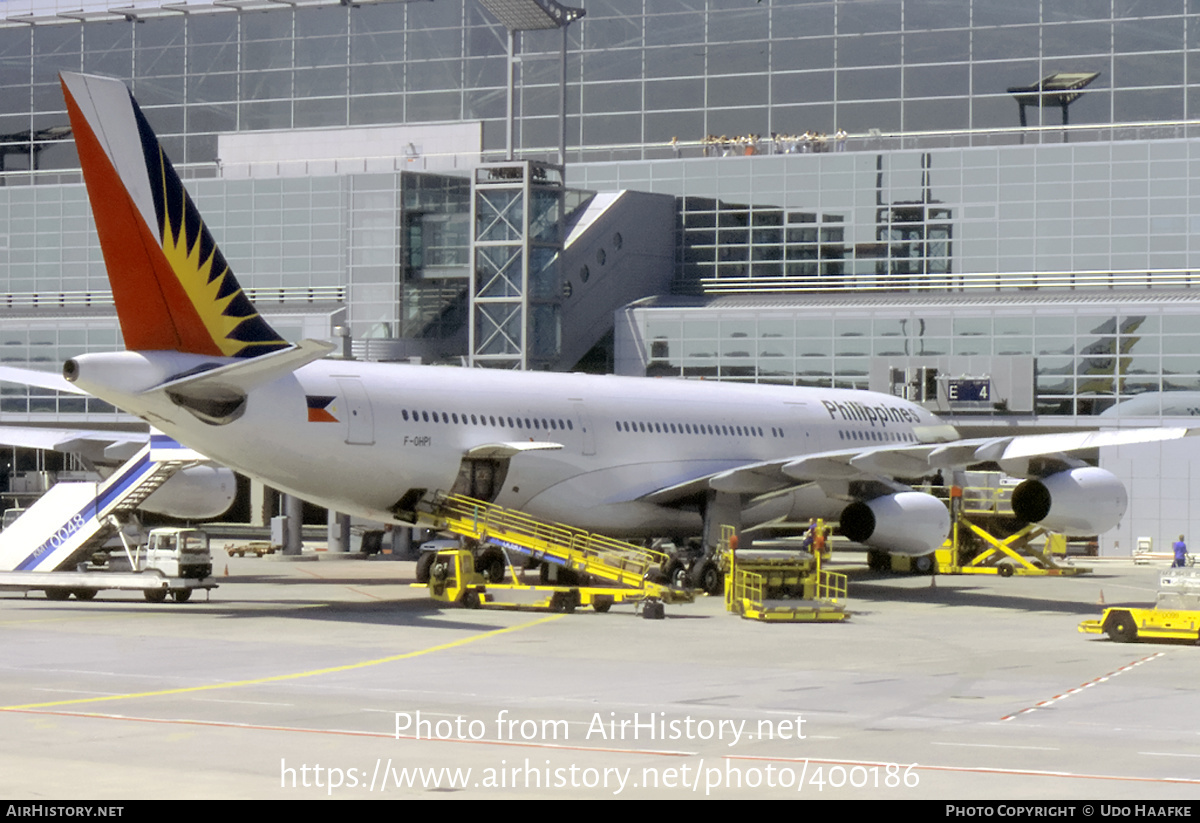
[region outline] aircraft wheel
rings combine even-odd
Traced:
[[[890,555],[885,551],[873,549],[868,549],[867,562],[869,570],[876,572],[886,572],[890,570],[891,566]]]
[[[428,584],[430,581],[430,570],[434,561],[436,554],[432,552],[426,552],[420,556],[416,564],[416,570],[415,572],[416,582],[420,584]]]
[[[555,592],[552,596],[550,604],[550,610],[559,613],[570,614],[574,612],[577,604],[577,593],[561,592]]]
[[[64,601],[70,598],[72,592],[70,589],[62,588],[50,588],[45,590],[45,595],[47,599],[54,601]]]
[[[681,589],[687,588],[688,582],[688,570],[684,563],[677,559],[673,559],[668,562],[665,572],[665,577],[667,582],[672,588]]]
[[[72,592],[77,600],[86,601],[94,599],[98,591],[94,589],[77,589]]]
[[[1137,630],[1135,621],[1130,613],[1122,611],[1111,614],[1106,624],[1105,630],[1111,640],[1124,643],[1136,641],[1137,637]]]
[[[934,564],[932,555],[926,555],[917,556],[913,558],[911,567],[915,573],[924,575],[932,573]]]
[[[498,549],[491,548],[486,550],[475,558],[475,570],[483,575],[488,582],[495,583],[502,583],[505,576],[506,564],[503,552]]]
[[[692,588],[699,589],[710,595],[717,595],[723,592],[723,576],[719,568],[710,560],[704,560],[692,569],[691,582]]]
[[[188,601],[192,595],[192,589],[177,589],[171,593],[173,598],[177,603],[183,603]]]
[[[165,601],[167,597],[167,590],[164,588],[159,588],[157,589],[150,589],[144,590],[144,596],[147,601],[153,603],[161,603]]]

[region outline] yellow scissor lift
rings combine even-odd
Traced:
[[[952,523],[951,535],[943,547],[935,552],[936,572],[940,574],[998,574],[1004,577],[1016,575],[1066,576],[1090,573],[1090,568],[1060,565],[1054,558],[1054,547],[1065,548],[1065,537],[1031,523],[1004,538],[997,537],[982,526],[990,520],[1011,520],[1013,516],[1009,499],[1009,491],[1002,487],[964,488],[955,486],[950,488],[949,504]],[[978,546],[970,535],[988,547],[971,558],[966,556]],[[1031,542],[1045,534],[1044,548],[1039,548]]]
[[[727,610],[748,619],[772,622],[838,622],[849,616],[845,609],[847,579],[845,575],[825,571],[820,568],[822,552],[776,552],[738,549],[733,527],[723,525],[718,553],[722,569],[725,573],[725,601]],[[823,522],[818,521],[818,528],[823,528]]]
[[[464,549],[440,550],[430,570],[430,592],[436,599],[476,607],[483,606],[539,608],[571,613],[577,606],[589,606],[602,613],[615,603],[630,602],[641,605],[644,618],[662,619],[665,603],[693,602],[692,594],[649,579],[655,567],[664,567],[669,559],[665,554],[560,524],[540,521],[517,511],[459,495],[438,495],[431,503],[418,508],[416,525],[487,543],[612,584],[608,586],[499,584],[489,582],[475,571],[472,553]]]

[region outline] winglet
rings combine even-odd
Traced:
[[[262,318],[244,294],[149,125],[127,88],[119,80],[64,72],[60,78],[122,330],[127,349],[139,351],[168,350],[212,356],[253,357],[289,346]]]

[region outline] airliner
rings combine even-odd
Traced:
[[[878,550],[921,555],[942,544],[950,525],[945,504],[912,486],[939,471],[988,461],[1025,480],[1012,496],[1018,517],[1054,530],[1093,534],[1115,527],[1128,503],[1118,478],[1073,456],[1090,448],[1186,436],[1187,429],[1148,429],[967,439],[924,408],[899,398],[865,391],[750,385],[697,381],[372,363],[330,358],[331,344],[309,340],[293,344],[280,337],[249,302],[129,90],[118,80],[64,72],[61,82],[127,350],[80,355],[64,363],[63,376],[75,387],[136,415],[187,446],[275,488],[337,511],[388,521],[411,522],[418,507],[440,491],[463,493],[594,532],[623,537],[696,537],[729,522],[740,528],[819,517],[839,521],[843,535]]]

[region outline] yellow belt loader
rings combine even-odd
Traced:
[[[641,605],[644,618],[662,619],[665,603],[692,602],[691,593],[656,581],[653,574],[668,562],[667,555],[563,525],[536,520],[520,512],[457,495],[437,497],[431,505],[418,512],[418,525],[453,533],[571,571],[578,580],[598,579],[607,585],[532,585],[495,583],[502,575],[477,573],[473,553],[465,549],[444,549],[436,553],[429,568],[429,587],[434,599],[474,607],[487,606],[541,608],[570,613],[580,606],[590,606],[594,611],[605,612],[615,603],[630,602]]]

